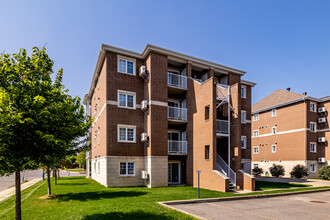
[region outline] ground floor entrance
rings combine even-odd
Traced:
[[[180,184],[180,162],[169,162],[168,165],[168,183],[171,184]]]

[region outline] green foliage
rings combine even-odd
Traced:
[[[80,152],[77,158],[77,161],[76,161],[81,167],[86,165],[86,151],[81,151],[83,152]]]
[[[318,177],[324,180],[330,180],[330,167],[329,165],[327,166],[322,166],[318,173]]]
[[[281,165],[276,165],[274,164],[273,166],[269,168],[269,170],[272,176],[275,177],[281,177],[285,175],[285,170],[283,166]]]
[[[273,182],[261,181],[256,181],[256,190],[267,190],[271,189],[288,188],[306,187],[310,187],[311,185],[302,184],[292,183]]]
[[[294,166],[291,172],[290,171],[290,176],[293,178],[303,178],[308,176],[308,169],[304,166],[299,164],[295,166]]]
[[[254,167],[252,170],[252,175],[256,177],[258,177],[262,175],[264,171],[263,169],[258,167]]]
[[[76,162],[77,158],[77,156],[71,156],[66,159],[71,161],[71,164],[74,164]]]

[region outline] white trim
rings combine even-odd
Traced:
[[[310,105],[310,112],[312,112],[316,113],[317,111],[317,103],[316,102],[312,102],[311,100]],[[312,108],[312,104],[313,105],[315,106],[315,110],[313,112]]]
[[[111,105],[115,105],[118,106],[118,102],[117,101],[107,100],[107,104]]]
[[[277,132],[276,135],[285,134],[291,133],[304,131],[308,131],[310,129],[308,128],[300,128],[302,129],[289,130],[287,131]],[[274,134],[271,133],[267,134],[260,135],[257,137],[262,137],[271,136]],[[252,138],[255,138],[253,135]]]
[[[317,153],[317,143],[315,142],[310,142],[310,152],[313,153]],[[311,150],[311,146],[312,144],[315,145],[315,151],[313,151]]]
[[[132,109],[136,109],[136,93],[134,92],[121,90],[117,90],[117,107],[120,108]],[[122,94],[126,95],[126,106],[120,106],[120,94]],[[127,104],[127,95],[129,95],[133,96],[133,107],[128,107]]]
[[[316,133],[317,131],[317,123],[315,122],[310,122],[310,130],[309,128],[310,132]],[[311,130],[312,124],[315,125],[315,131],[313,131]]]
[[[117,142],[124,143],[136,143],[136,126],[132,125],[129,125],[117,124]],[[123,140],[125,141],[121,140],[120,139],[120,128],[132,129],[134,130],[133,137],[133,141]],[[126,131],[126,136],[127,134],[127,129]]]
[[[276,117],[277,113],[277,110],[276,109],[272,109],[271,112],[272,117]]]
[[[246,123],[251,123],[251,120],[246,120]]]
[[[245,85],[241,85],[241,98],[247,99],[246,98],[246,90],[247,92],[246,87]],[[242,88],[244,91],[244,97],[242,94]]]
[[[274,145],[276,144],[272,145],[272,153],[276,153],[276,145]],[[274,150],[273,146],[274,148],[275,146],[275,152]]]
[[[246,117],[247,115],[245,110],[241,110],[241,122],[242,124],[246,124],[246,119],[247,117]],[[242,114],[244,114],[245,117],[243,119]],[[244,120],[243,120],[244,119]]]
[[[158,101],[154,101],[150,100],[149,103],[149,105],[154,105],[168,107],[168,103]]]
[[[253,116],[253,121],[259,121],[259,115],[260,117],[259,113],[255,114]],[[255,119],[255,116],[257,116],[257,119]]]
[[[95,120],[92,125],[93,128],[95,124],[102,113],[105,108],[107,103],[105,103],[102,108],[98,115],[95,119]]]
[[[315,163],[311,163],[310,166],[310,171],[311,173],[315,173],[317,169],[316,168],[316,164]],[[314,170],[312,170],[312,165],[314,165]]]
[[[241,149],[246,149],[247,147],[247,140],[246,136],[241,136]],[[242,140],[244,137],[244,147],[242,147]]]
[[[136,166],[135,168],[135,161],[122,161],[118,162],[119,164],[118,169],[119,167],[118,171],[119,173],[118,173],[119,175],[117,176],[122,177],[135,176],[136,172],[135,171]],[[128,163],[133,163],[134,165],[134,174],[128,174]],[[122,163],[126,163],[126,174],[120,174],[120,165]]]
[[[136,74],[136,59],[134,59],[132,58],[119,55],[117,55],[117,72],[133,76],[137,75]],[[120,68],[120,63],[119,65],[120,60],[122,60],[126,61],[126,72],[121,72],[119,68]],[[127,72],[127,61],[133,62],[133,74]]]
[[[272,133],[274,136],[277,132],[275,131],[277,130],[276,127],[272,127]],[[275,129],[275,130],[274,131],[274,129]]]
[[[259,146],[254,146],[253,149],[253,154],[259,154]],[[255,149],[257,149],[257,152],[255,152]]]
[[[251,137],[260,137],[259,130],[253,130],[253,136]],[[254,136],[255,131],[256,132],[258,132],[258,135],[256,136]]]
[[[167,183],[174,184],[180,184],[181,182],[181,162],[179,161],[169,161],[168,164],[172,164],[175,163],[179,164],[178,167],[178,182],[169,182]]]

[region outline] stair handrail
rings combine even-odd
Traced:
[[[225,174],[229,177],[230,182],[234,185],[236,186],[236,174],[228,165],[221,157],[221,156],[217,154],[217,169],[221,172]],[[229,172],[230,172],[228,176],[228,168],[229,168]]]

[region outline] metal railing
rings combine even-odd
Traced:
[[[216,122],[217,123],[216,126],[216,132],[219,133],[223,134],[227,134],[229,133],[228,130],[228,121],[226,120],[221,120],[217,119]]]
[[[217,170],[221,172],[227,176],[232,184],[235,186],[236,186],[236,174],[228,165],[220,156],[221,155],[217,155]],[[228,173],[228,168],[229,170],[229,176]]]
[[[168,153],[175,154],[187,154],[187,141],[180,141],[168,140]]]
[[[173,107],[169,106],[168,109],[168,119],[176,120],[187,121],[187,108],[183,108]]]
[[[187,89],[187,76],[183,76],[181,75],[175,74],[168,72],[168,85],[171,86],[177,87],[185,89]]]

